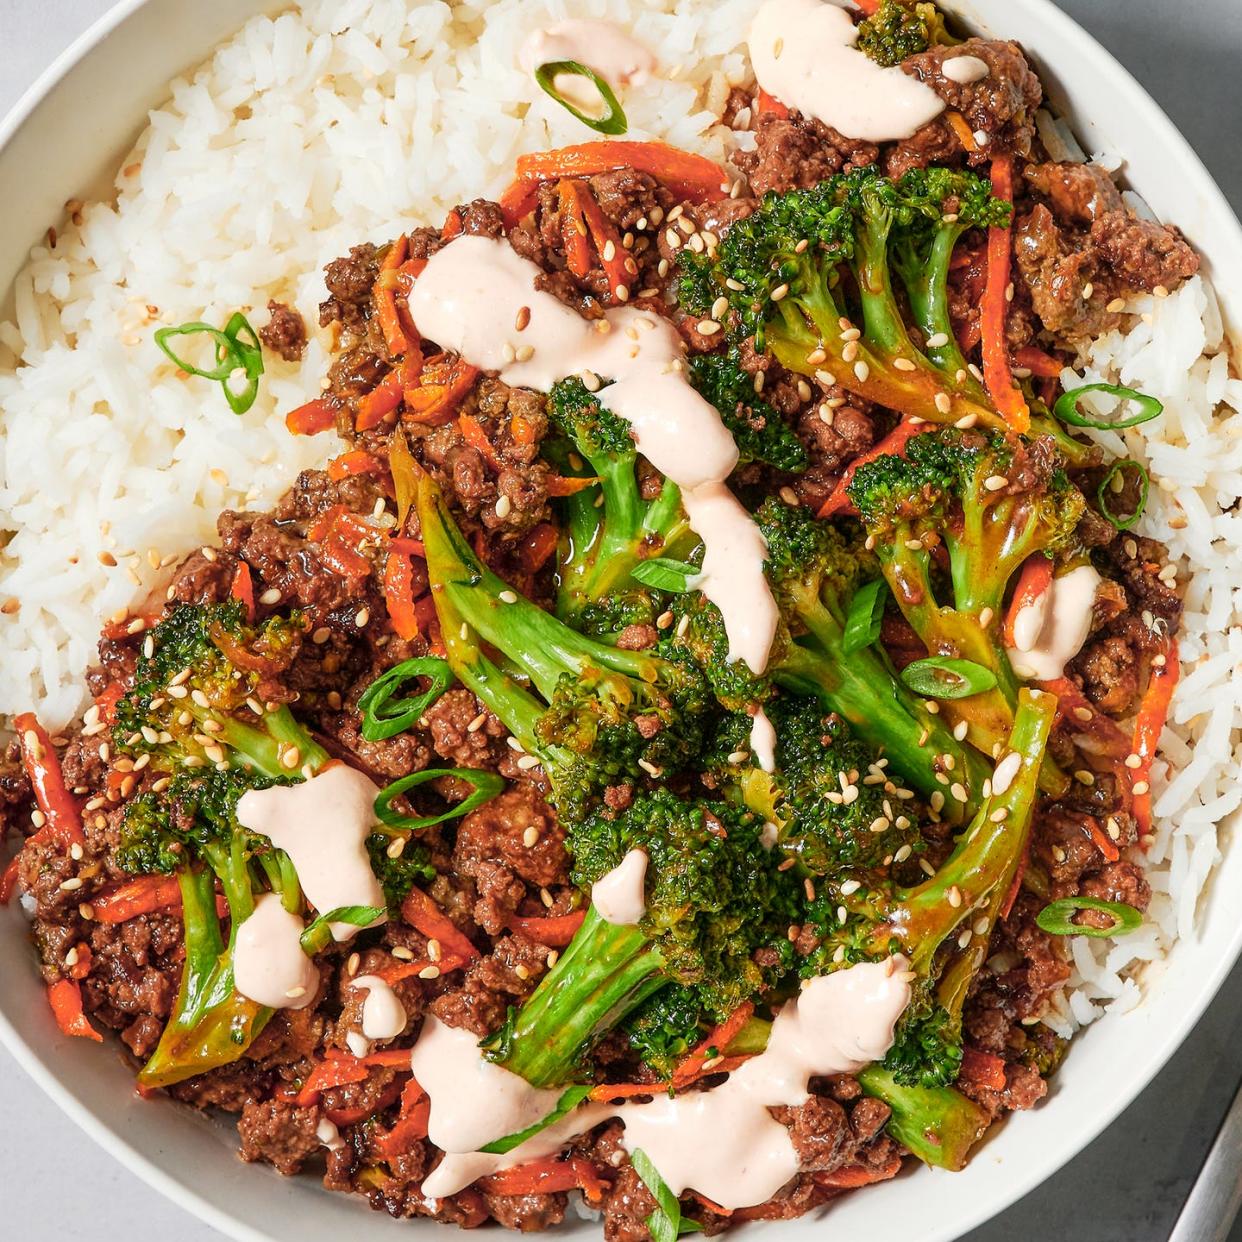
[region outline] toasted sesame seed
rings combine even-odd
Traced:
[[[281,593],[279,589],[273,587],[267,589],[260,595],[259,600],[261,604],[271,606],[281,601]]]
[[[59,887],[64,892],[75,891],[83,887],[83,880],[77,877],[72,877],[62,882]]]
[[[728,313],[729,305],[728,299],[722,295],[714,301],[711,311],[711,317],[716,320],[723,320]]]
[[[783,299],[789,292],[789,284],[783,283],[774,288],[770,294],[770,298],[773,302],[777,302]]]
[[[895,369],[907,372],[912,372],[918,369],[916,363],[909,359],[902,357],[896,357],[893,362]]]
[[[788,486],[784,486],[779,489],[780,498],[788,505],[792,507],[797,507],[800,502],[796,493]]]
[[[521,980],[528,980],[530,977],[530,971],[525,965],[520,963],[514,967],[514,972]]]
[[[984,484],[985,488],[990,491],[998,491],[1003,489],[1009,485],[1009,479],[1002,475],[992,475],[985,479]]]
[[[854,365],[854,373],[859,382],[866,382],[870,374],[869,366],[865,361],[860,359]]]
[[[957,420],[954,425],[958,429],[970,429],[977,423],[977,414],[970,413]]]
[[[967,792],[964,786],[961,782],[954,782],[950,787],[950,791],[954,798],[963,803],[967,801]]]
[[[1094,293],[1095,289],[1093,282],[1089,281],[1084,284],[1081,293],[1083,301],[1090,301]]]
[[[1095,784],[1095,776],[1091,771],[1084,769],[1080,769],[1074,772],[1075,779],[1085,786],[1090,786]]]
[[[1163,299],[1170,297],[1170,290],[1165,285],[1158,285],[1153,289],[1153,293],[1156,298]]]
[[[440,977],[442,969],[438,966],[433,964],[425,967],[418,972],[418,977],[425,980],[433,980]]]
[[[386,848],[385,852],[387,857],[391,859],[399,858],[403,853],[406,846],[407,838],[403,836],[399,836],[394,838]]]
[[[1126,300],[1121,297],[1116,297],[1107,304],[1106,310],[1110,313],[1119,313],[1125,310],[1126,304]]]
[[[960,948],[964,949],[968,947],[974,934],[970,928],[965,928],[958,938],[957,942]]]
[[[1147,794],[1150,790],[1149,782],[1145,780],[1140,780],[1133,785],[1132,792],[1137,796],[1142,796]]]
[[[705,319],[698,321],[696,326],[699,333],[706,336],[710,336],[718,333],[721,329],[721,324],[717,320],[711,319]]]
[[[1119,839],[1121,834],[1120,826],[1115,818],[1110,816],[1106,821],[1105,827],[1110,838],[1115,841]]]
[[[963,900],[961,892],[958,886],[954,885],[949,888],[946,896],[949,904],[952,908],[960,908],[962,904]]]
[[[526,848],[532,848],[537,844],[540,834],[538,829],[532,825],[526,828],[523,834],[523,843]]]
[[[537,756],[529,755],[522,755],[517,761],[517,766],[519,770],[528,771],[536,767],[541,763]]]
[[[498,598],[503,602],[507,604],[515,604],[518,600],[516,593],[511,590],[506,589],[499,592]]]
[[[937,393],[934,399],[934,403],[938,411],[944,414],[950,413],[952,409],[952,402],[947,393]]]
[[[201,554],[208,562],[215,562],[217,559],[217,555],[216,550],[208,546],[203,546],[201,549]]]
[[[942,347],[948,345],[949,339],[947,333],[941,332],[928,337],[926,342],[926,346],[933,349]]]
[[[638,766],[654,778],[658,778],[663,775],[663,770],[645,759],[638,759]]]
[[[615,297],[618,301],[623,303],[629,301],[630,293],[629,287],[623,284],[618,284],[613,291]]]
[[[364,628],[368,623],[370,619],[370,613],[368,608],[364,607],[359,610],[354,619],[355,623],[358,628]]]

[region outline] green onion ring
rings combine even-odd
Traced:
[[[250,409],[257,395],[260,377],[264,371],[260,340],[243,313],[235,311],[222,331],[199,321],[158,329],[154,335],[157,347],[182,370],[189,374],[219,382],[229,405],[235,414],[241,415]],[[216,345],[216,366],[209,370],[194,366],[178,355],[168,342],[174,336],[207,333]],[[238,391],[230,386],[231,377],[240,369],[246,377],[246,385]]]
[[[656,557],[640,562],[631,572],[631,576],[642,584],[656,589],[678,594],[687,592],[690,588],[690,582],[701,574],[701,570],[694,565],[664,557]]]
[[[300,942],[304,952],[313,957],[334,939],[330,924],[338,922],[359,928],[368,928],[386,915],[385,908],[360,905],[353,905],[336,908],[315,918],[300,935]]]
[[[990,670],[972,661],[943,657],[933,657],[915,661],[902,670],[900,676],[903,683],[914,692],[929,698],[948,700],[967,698],[994,688],[997,683],[996,675]]]
[[[537,67],[534,74],[537,84],[552,98],[564,107],[576,118],[599,133],[616,136],[627,132],[628,124],[625,114],[609,84],[596,71],[580,62],[566,60],[545,63]],[[561,74],[571,74],[588,78],[599,92],[609,111],[603,118],[593,118],[582,112],[560,94],[555,85],[555,78]]]
[[[1050,935],[1064,936],[1081,935],[1097,938],[1107,938],[1128,934],[1136,930],[1143,922],[1143,913],[1127,903],[1109,901],[1081,896],[1074,896],[1055,901],[1044,907],[1037,916],[1036,921],[1039,927]],[[1104,912],[1114,919],[1113,925],[1106,929],[1077,925],[1071,920],[1078,910],[1091,910]]]
[[[881,578],[864,585],[856,591],[850,602],[845,625],[842,648],[846,654],[852,654],[873,645],[879,636],[887,597],[886,582]]]
[[[1149,495],[1150,481],[1149,473],[1143,464],[1132,459],[1125,459],[1115,463],[1102,480],[1097,490],[1097,502],[1101,513],[1118,531],[1128,531],[1136,525],[1144,513]],[[1108,498],[1113,478],[1120,473],[1124,479],[1124,471],[1128,468],[1133,468],[1138,474],[1140,491],[1138,504],[1133,514],[1125,518],[1117,516],[1109,509]]]
[[[370,685],[358,700],[358,707],[363,716],[361,732],[364,739],[371,742],[388,739],[411,728],[419,718],[453,683],[454,677],[446,661],[436,657],[421,657],[407,660],[386,671]],[[402,684],[420,676],[430,677],[431,684],[427,690],[417,696],[398,699],[393,699]]]
[[[195,321],[172,327],[159,328],[154,335],[155,343],[166,356],[179,368],[191,375],[222,382],[242,363],[234,342],[226,333],[205,323]],[[168,343],[171,337],[183,335],[195,335],[201,333],[207,333],[216,344],[216,366],[210,370],[198,368],[178,355]]]
[[[466,768],[425,769],[400,778],[383,789],[374,801],[374,812],[379,821],[396,832],[417,831],[466,814],[487,802],[503,789],[505,782],[500,776],[483,770]],[[435,816],[407,817],[392,809],[392,800],[414,787],[441,777],[455,777],[474,785],[473,792],[447,811]]]
[[[1056,418],[1072,426],[1101,430],[1119,430],[1135,426],[1154,419],[1163,413],[1164,406],[1158,399],[1130,388],[1104,383],[1086,385],[1064,393],[1055,404],[1053,411]],[[1105,392],[1120,399],[1134,401],[1139,407],[1139,412],[1128,418],[1111,420],[1095,419],[1082,414],[1079,409],[1079,402],[1082,397],[1092,392]]]
[[[575,1085],[567,1088],[559,1098],[553,1111],[524,1130],[501,1138],[480,1148],[481,1152],[492,1154],[505,1154],[561,1119],[574,1109],[590,1094],[592,1087],[585,1085]]]

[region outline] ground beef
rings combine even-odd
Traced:
[[[295,362],[301,359],[307,343],[307,332],[302,316],[298,311],[280,302],[268,300],[269,323],[259,328],[258,334],[262,344],[286,361]]]
[[[1101,215],[1092,225],[1090,237],[1103,262],[1126,289],[1151,292],[1161,287],[1171,291],[1197,272],[1202,262],[1177,228],[1138,218],[1120,210]]]
[[[879,157],[879,149],[875,144],[848,139],[826,124],[797,112],[769,111],[761,114],[755,127],[755,150],[735,153],[734,162],[749,179],[751,189],[757,196],[772,191],[781,192],[815,185],[832,175],[875,164]]]
[[[773,1115],[790,1129],[790,1138],[802,1168],[808,1171],[830,1171],[838,1167],[853,1150],[854,1144],[851,1140],[850,1123],[845,1108],[830,1098],[812,1095],[805,1103],[796,1107],[773,1109]]]
[[[459,826],[454,854],[454,866],[461,874],[471,875],[479,864],[502,862],[529,885],[547,887],[568,882],[569,859],[564,833],[547,803],[525,785],[507,789],[464,818]]]
[[[323,1145],[316,1132],[320,1116],[317,1109],[301,1108],[279,1100],[246,1100],[238,1122],[242,1159],[248,1162],[267,1162],[284,1175],[291,1176],[299,1172],[306,1159]]]
[[[483,1198],[493,1219],[506,1228],[526,1232],[534,1232],[546,1229],[561,1223],[565,1215],[568,1197],[565,1193],[551,1194],[499,1195],[484,1194]]]
[[[366,321],[370,316],[371,294],[379,269],[379,250],[368,242],[351,248],[347,256],[334,260],[325,267],[325,283],[330,297],[320,304],[319,320],[322,327],[335,322],[355,331],[364,330]]]
[[[1045,163],[1028,167],[1025,176],[1030,188],[1049,202],[1054,214],[1063,222],[1088,227],[1098,218],[1108,213],[1125,210],[1120,192],[1107,171],[1093,163]]]

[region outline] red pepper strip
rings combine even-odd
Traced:
[[[391,1129],[377,1140],[375,1145],[378,1153],[383,1159],[391,1159],[408,1154],[416,1144],[427,1137],[431,1101],[417,1080],[411,1078],[406,1083],[401,1096],[401,1107],[399,1117]]]
[[[520,155],[516,163],[516,175],[520,182],[530,183],[566,177],[587,177],[625,167],[630,167],[654,177],[681,198],[697,203],[721,200],[728,192],[728,176],[714,162],[660,142],[594,141],[545,152],[536,152]]]
[[[324,1108],[324,1115],[337,1127],[355,1125],[367,1120],[397,1101],[401,1093],[401,1084],[395,1080],[385,1087],[377,1099],[370,1103],[358,1106],[339,1108]]]
[[[230,589],[230,597],[235,600],[240,601],[245,609],[248,622],[253,622],[255,615],[255,601],[252,576],[250,567],[246,561],[240,561],[234,575]]]
[[[576,212],[584,219],[608,280],[611,294],[617,301],[626,301],[638,270],[635,261],[623,245],[619,231],[604,214],[596,198],[587,185],[580,181],[561,181],[561,187],[571,187],[569,192],[574,200]],[[623,288],[626,292],[624,296],[620,293]]]
[[[409,557],[395,551],[390,551],[386,559],[384,575],[384,596],[392,628],[399,638],[408,641],[418,636],[419,632],[418,620],[414,610],[413,585],[413,567]]]
[[[19,854],[13,857],[0,875],[0,906],[4,906],[9,903],[17,887],[19,879],[19,869],[20,851]]]
[[[1005,1061],[1000,1057],[969,1046],[964,1046],[960,1074],[967,1082],[987,1087],[993,1090],[1003,1090],[1006,1084]]]
[[[402,375],[399,368],[389,372],[377,387],[368,392],[359,400],[355,422],[355,429],[359,432],[371,429],[378,425],[401,404],[403,393]]]
[[[65,786],[62,770],[49,736],[32,713],[21,713],[14,720],[14,728],[18,736],[23,764],[34,791],[37,804],[47,821],[30,840],[54,840],[65,846],[85,843],[79,804]]]
[[[674,1088],[681,1089],[693,1082],[707,1072],[719,1072],[719,1065],[707,1066],[708,1061],[717,1061],[754,1013],[753,1003],[747,1002],[737,1008],[724,1022],[720,1024],[693,1050],[675,1068],[671,1081]]]
[[[555,527],[547,523],[541,523],[530,532],[520,546],[520,558],[524,569],[531,575],[539,571],[558,547],[559,535]]]
[[[48,986],[48,998],[57,1024],[61,1032],[68,1036],[87,1038],[102,1043],[102,1036],[89,1022],[84,1014],[80,984],[74,979],[62,979]]]
[[[391,550],[408,556],[412,556],[425,560],[425,547],[422,541],[401,536],[391,537],[388,545]]]
[[[1065,367],[1064,363],[1035,346],[1027,345],[1017,350],[1013,359],[1018,365],[1031,371],[1034,376],[1045,379],[1059,379]]]
[[[555,497],[566,497],[574,495],[599,483],[599,478],[594,476],[584,477],[563,476],[551,474],[546,477],[546,488],[548,495]]]
[[[424,363],[417,386],[406,390],[404,395],[408,412],[406,416],[410,421],[431,424],[447,422],[454,416],[461,401],[473,386],[479,370],[459,357],[440,355]]]
[[[512,915],[506,921],[506,927],[544,946],[558,948],[569,944],[584,921],[586,909],[563,915],[548,917],[527,917]]]
[[[123,884],[92,900],[95,920],[107,924],[120,924],[138,916],[180,907],[182,898],[179,883],[175,876],[149,875]]]
[[[462,412],[458,418],[458,427],[466,443],[477,451],[495,469],[500,470],[501,463],[495,448],[489,439],[479,420],[472,415]]]
[[[988,236],[988,269],[981,315],[983,363],[986,388],[997,409],[1015,432],[1027,432],[1030,424],[1029,410],[1020,391],[1015,385],[1010,366],[1006,326],[1008,318],[1012,252],[1012,222],[1006,227],[991,227]],[[994,196],[1012,205],[1014,200],[1013,156],[1006,154],[995,157],[992,163],[992,184]]]
[[[430,896],[417,887],[413,887],[402,905],[401,913],[404,920],[429,939],[437,939],[445,950],[454,956],[469,960],[479,957],[479,951],[453,923]]]
[[[373,288],[373,297],[378,321],[390,354],[400,356],[410,352],[412,345],[404,330],[397,306],[396,291],[390,275],[405,262],[408,252],[408,237],[403,234],[392,243],[380,267],[379,274]]]
[[[328,463],[327,472],[330,479],[340,481],[348,477],[360,475],[376,475],[384,472],[385,466],[369,452],[359,449],[353,449],[334,458]]]
[[[874,15],[880,7],[883,0],[854,0],[855,4],[862,12],[868,16]]]
[[[562,244],[564,248],[567,267],[571,274],[580,279],[587,275],[591,266],[588,231],[580,194],[575,191],[582,183],[563,178],[558,184],[557,189]]]
[[[315,518],[307,528],[306,537],[310,542],[321,542],[333,531],[336,521],[344,513],[348,511],[343,503],[336,503],[325,510]]]
[[[901,1170],[901,1157],[893,1156],[884,1165],[877,1168],[854,1165],[840,1168],[832,1172],[812,1175],[816,1184],[825,1188],[839,1190],[854,1189],[891,1179]]]
[[[1032,605],[1051,588],[1052,580],[1052,561],[1042,554],[1033,554],[1023,563],[1012,600],[1005,617],[1002,629],[1003,642],[1009,647],[1015,646],[1015,629],[1018,616],[1022,609]]]
[[[782,119],[787,119],[790,115],[790,110],[782,103],[772,95],[760,88],[756,103],[756,116],[773,115]]]
[[[361,1082],[368,1077],[368,1067],[359,1059],[346,1055],[330,1057],[317,1065],[306,1078],[300,1091],[294,1098],[294,1103],[301,1107],[308,1107],[317,1103],[323,1090]]]
[[[1152,826],[1152,799],[1150,789],[1151,770],[1168,714],[1172,696],[1180,675],[1180,661],[1176,641],[1171,638],[1165,643],[1163,664],[1152,664],[1148,687],[1137,713],[1131,750],[1139,757],[1139,765],[1132,771],[1133,811],[1141,835],[1150,834]]]
[[[315,435],[334,428],[337,413],[341,407],[339,400],[333,397],[321,397],[312,400],[290,411],[285,417],[286,427],[290,433],[300,435]]]
[[[598,1202],[602,1197],[605,1186],[592,1163],[582,1157],[572,1157],[563,1161],[549,1158],[530,1162],[513,1168],[502,1170],[479,1180],[477,1186],[486,1194],[509,1196],[558,1192],[577,1188],[582,1190],[590,1202]]]
[[[125,687],[119,682],[113,682],[100,694],[96,696],[94,700],[95,704],[100,710],[101,717],[109,723],[114,723],[116,706],[120,699],[125,693]]]
[[[861,466],[880,457],[890,455],[903,456],[906,444],[915,436],[933,428],[929,424],[904,420],[877,444],[854,459],[841,477],[833,491],[818,511],[818,518],[825,518],[853,510],[846,491],[857,469]]]

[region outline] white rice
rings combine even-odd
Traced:
[[[723,161],[731,136],[717,122],[730,86],[748,78],[741,37],[759,0],[469,0],[453,5],[392,0],[319,0],[274,19],[256,18],[189,79],[178,79],[116,179],[116,201],[85,206],[81,226],[65,226],[54,250],[38,247],[16,285],[15,321],[0,324],[0,524],[13,535],[0,554],[0,603],[17,600],[19,611],[0,610],[0,714],[34,708],[55,729],[85,706],[81,672],[91,661],[101,617],[122,616],[162,589],[167,561],[210,539],[221,508],[267,505],[302,468],[333,452],[330,440],[289,437],[280,416],[317,392],[328,358],[328,337],[315,334],[300,365],[271,360],[254,408],[239,422],[209,382],[179,379],[151,341],[156,326],[200,319],[221,325],[239,307],[263,324],[268,297],[292,303],[313,327],[325,263],[362,239],[384,240],[410,225],[438,220],[456,202],[503,188],[518,153],[591,137],[517,68],[517,51],[528,30],[572,12],[621,19],[661,54],[661,75],[625,100],[633,138],[658,137]],[[1218,855],[1217,825],[1242,802],[1234,776],[1242,759],[1242,690],[1230,682],[1241,655],[1242,517],[1230,508],[1242,490],[1242,381],[1231,379],[1220,316],[1207,283],[1195,279],[1169,299],[1136,299],[1134,327],[1094,343],[1066,385],[1097,379],[1125,382],[1165,401],[1165,417],[1124,434],[1098,434],[1106,449],[1147,461],[1159,481],[1141,531],[1168,543],[1188,595],[1181,648],[1184,671],[1154,774],[1156,839],[1145,860],[1155,896],[1143,929],[1115,943],[1076,937],[1071,943],[1075,971],[1048,1020],[1063,1033],[1141,1000],[1134,973],[1191,930],[1202,887]],[[1067,124],[1041,112],[1040,135],[1063,158],[1085,158]]]

